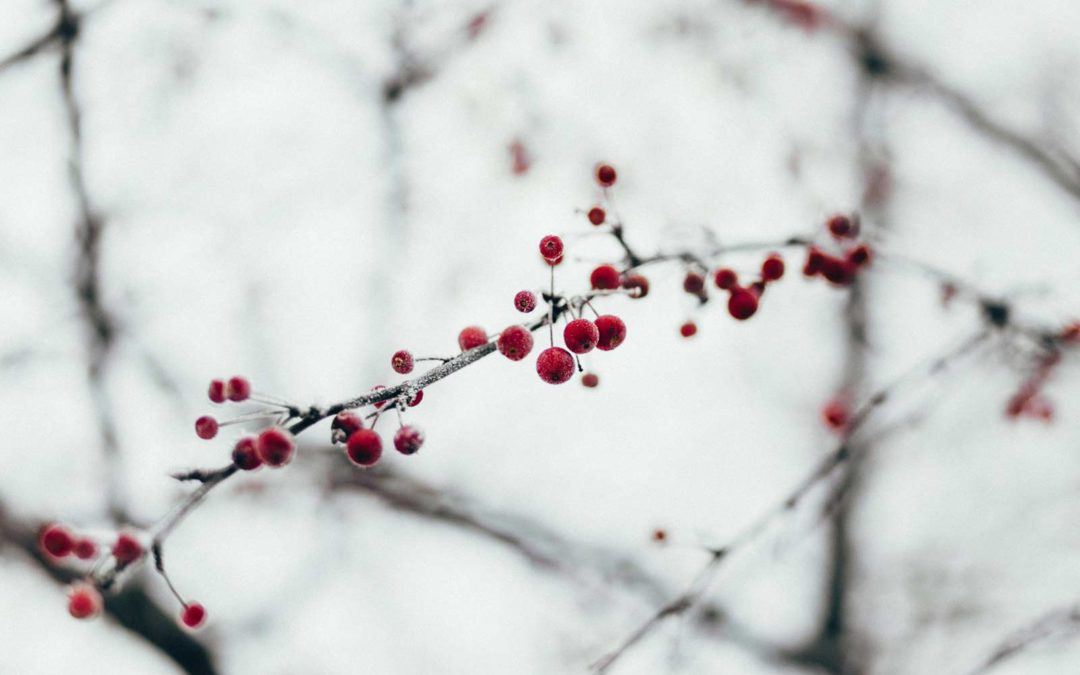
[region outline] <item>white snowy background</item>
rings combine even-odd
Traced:
[[[935,265],[1011,302],[1016,316],[1054,326],[1080,315],[1080,169],[1056,179],[1021,146],[1055,157],[1080,157],[1080,4],[1066,0],[823,2],[845,26],[806,31],[764,5],[736,0],[416,2],[115,0],[71,3],[80,31],[69,44],[82,143],[75,144],[62,93],[62,38],[0,68],[0,515],[26,529],[53,519],[106,534],[116,528],[109,501],[135,524],[153,524],[190,488],[168,478],[170,470],[223,465],[237,430],[206,443],[192,433],[210,378],[245,373],[259,390],[305,403],[331,403],[399,379],[388,367],[392,351],[453,355],[459,328],[477,323],[492,333],[517,320],[512,294],[548,282],[535,245],[545,233],[563,234],[570,252],[555,281],[566,292],[584,289],[592,265],[621,255],[580,213],[599,198],[590,171],[602,159],[620,170],[614,195],[631,245],[645,253],[700,245],[703,226],[727,244],[811,235],[830,212],[863,209],[867,237],[880,250]],[[720,300],[698,310],[682,289],[679,263],[651,268],[649,298],[604,300],[630,327],[624,347],[586,358],[601,387],[543,384],[531,364],[492,356],[433,386],[406,418],[428,434],[418,456],[390,454],[350,490],[348,461],[328,451],[326,423],[302,436],[300,456],[285,470],[238,476],[219,488],[166,542],[166,561],[180,590],[208,607],[210,624],[197,635],[221,674],[582,673],[688,585],[717,547],[783,498],[838,441],[820,422],[820,409],[846,382],[856,400],[985,325],[970,303],[943,308],[936,280],[881,260],[864,277],[867,335],[861,349],[848,340],[848,292],[799,276],[800,256],[788,249],[788,271],[749,322],[732,321]],[[966,674],[1014,631],[1080,599],[1080,356],[1068,353],[1045,390],[1056,406],[1055,422],[1005,420],[1004,404],[1027,375],[1030,358],[1008,337],[996,336],[965,359],[891,397],[866,427],[871,444],[847,508],[840,648],[846,674]],[[824,643],[835,530],[815,500],[785,517],[722,566],[702,604],[720,614],[673,616],[621,657],[612,673],[840,673],[799,654]],[[79,623],[66,614],[63,586],[19,546],[0,547],[0,674],[183,673],[161,649],[109,618]],[[100,222],[99,301],[115,330],[105,355],[94,355],[91,326],[75,289],[83,219],[70,168],[81,165],[90,210]],[[0,60],[50,35],[59,5],[41,0],[0,2]],[[1048,638],[995,669],[994,673],[1080,673],[1080,642]],[[884,54],[918,75],[874,78],[864,73],[852,26],[865,26]],[[866,163],[890,174],[889,196],[865,211]],[[133,581],[170,615],[178,610],[159,577],[147,570]],[[514,175],[509,147],[519,140],[532,160],[528,172]],[[409,496],[467,518],[411,510]],[[761,261],[756,252],[724,261],[749,272]],[[701,330],[688,341],[676,329],[692,316]],[[989,123],[978,125],[956,100],[975,106]],[[481,11],[488,19],[474,38],[466,26]],[[649,540],[657,526],[671,533],[667,547]],[[386,84],[417,72],[394,97]],[[111,454],[102,423],[116,427]]]

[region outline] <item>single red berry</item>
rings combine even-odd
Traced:
[[[597,345],[599,338],[599,332],[596,324],[586,319],[576,319],[565,325],[563,337],[568,350],[576,354],[583,354],[592,351]]]
[[[218,433],[219,425],[217,420],[210,416],[200,416],[195,422],[195,429],[198,436],[205,440],[209,440],[215,437]]]
[[[586,373],[582,375],[581,380],[582,385],[588,388],[594,388],[598,386],[599,382],[599,378],[596,374],[592,373]]]
[[[459,347],[464,352],[476,347],[487,343],[488,339],[485,331],[481,328],[477,326],[470,326],[465,328],[459,333],[458,340]]]
[[[822,411],[822,417],[826,424],[829,428],[837,431],[841,431],[848,425],[850,418],[850,411],[846,402],[838,398],[834,398],[828,402]]]
[[[659,544],[666,542],[668,536],[666,530],[658,528],[653,531],[651,539]]]
[[[599,164],[596,169],[596,179],[599,184],[604,187],[610,187],[616,182],[617,176],[616,170],[611,165],[605,164]]]
[[[346,446],[346,453],[350,460],[355,464],[362,467],[368,467],[373,465],[380,459],[382,452],[382,446],[381,439],[377,433],[369,429],[360,429],[352,434],[348,439]]]
[[[761,273],[762,279],[766,281],[773,281],[778,280],[783,277],[785,270],[785,264],[782,258],[778,254],[772,253],[762,262]]]
[[[530,331],[519,325],[512,325],[504,330],[497,340],[497,348],[504,356],[513,361],[523,360],[530,352],[533,347],[533,338]]]
[[[144,547],[136,537],[129,533],[121,532],[114,543],[111,551],[116,561],[118,566],[123,567],[136,561],[144,555]]]
[[[251,387],[250,383],[246,378],[239,376],[234,376],[228,380],[226,391],[227,398],[231,401],[240,402],[248,399],[251,394]]]
[[[856,266],[847,260],[837,258],[830,256],[825,256],[822,263],[821,272],[824,277],[830,282],[839,286],[845,286],[849,285],[854,281],[857,271]]]
[[[697,328],[696,324],[692,321],[688,321],[680,326],[680,333],[684,338],[688,338],[694,336],[697,332]]]
[[[753,292],[746,289],[736,288],[732,292],[729,298],[728,307],[729,314],[737,320],[745,320],[751,317],[758,309],[758,299]]]
[[[611,290],[620,288],[620,275],[617,269],[610,265],[600,265],[591,272],[590,280],[591,287],[596,290]]]
[[[424,390],[418,390],[413,397],[406,403],[410,407],[415,407],[421,403],[424,397]]]
[[[392,369],[399,374],[407,374],[413,371],[414,367],[414,357],[409,351],[403,350],[399,350],[393,354],[391,361]]]
[[[72,553],[75,546],[75,539],[67,529],[58,524],[50,524],[40,531],[39,538],[39,544],[40,548],[53,557],[60,558],[64,557]]]
[[[239,439],[235,445],[231,455],[232,460],[235,465],[242,470],[247,471],[251,471],[260,467],[262,462],[257,450],[257,443],[255,438],[249,436]]]
[[[812,246],[808,249],[807,258],[803,270],[804,275],[811,277],[822,271],[826,256],[819,248]]]
[[[103,603],[103,598],[96,588],[88,584],[80,582],[73,585],[69,590],[68,612],[76,619],[88,619],[96,617],[102,611]]]
[[[736,272],[729,268],[719,268],[714,275],[714,282],[717,287],[721,289],[726,290],[733,288],[737,284],[738,278]]]
[[[603,351],[609,351],[614,349],[620,345],[625,340],[626,334],[626,325],[619,317],[612,315],[602,315],[596,319],[595,323],[598,330],[598,337],[597,348]]]
[[[857,268],[861,268],[869,265],[872,259],[872,253],[870,248],[866,244],[861,244],[849,250],[846,252],[846,260]]]
[[[352,411],[347,410],[338,413],[334,418],[331,424],[332,431],[341,431],[346,440],[352,433],[358,430],[364,428],[364,422],[362,417],[358,414]]]
[[[257,454],[264,464],[273,468],[278,468],[290,463],[295,450],[295,444],[292,434],[280,427],[271,427],[262,431],[257,438],[256,443]]]
[[[826,221],[827,228],[834,237],[838,239],[853,237],[858,235],[854,224],[848,216],[843,214],[835,214]]]
[[[415,427],[408,425],[404,425],[399,428],[395,434],[393,440],[395,448],[401,453],[407,455],[415,454],[420,448],[424,441],[424,435],[422,431]]]
[[[536,296],[533,292],[526,290],[522,290],[515,295],[514,302],[515,308],[520,312],[525,313],[529,313],[533,311],[537,304],[537,300]]]
[[[550,384],[562,384],[572,377],[575,367],[574,359],[567,350],[557,347],[551,347],[541,352],[538,358],[536,366],[537,372],[541,379]]]
[[[639,274],[630,274],[624,277],[621,284],[623,289],[632,291],[631,298],[638,299],[646,297],[649,291],[649,282],[647,278]]]
[[[90,560],[97,556],[97,545],[93,540],[86,538],[80,538],[75,543],[74,552],[75,556],[81,560]]]
[[[183,608],[181,615],[181,620],[184,626],[190,629],[197,629],[205,622],[206,616],[205,608],[200,603],[188,603]]]
[[[543,237],[540,243],[539,248],[542,257],[553,264],[556,260],[561,260],[563,255],[564,247],[561,238],[555,235],[548,235]]]
[[[598,206],[590,209],[587,215],[589,221],[594,225],[598,226],[604,223],[606,219],[606,213],[604,209]]]
[[[372,404],[376,409],[380,409],[384,407],[387,401],[385,400],[381,400]],[[375,385],[371,390],[373,393],[382,391],[386,389],[386,385]]]
[[[689,272],[685,277],[683,283],[683,288],[685,292],[695,295],[701,295],[705,288],[705,280],[703,276],[695,272]]]
[[[208,390],[208,398],[214,403],[224,403],[226,399],[226,386],[224,381],[219,379],[215,379],[210,382]]]

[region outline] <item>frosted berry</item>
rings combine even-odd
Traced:
[[[395,448],[401,453],[407,455],[415,454],[420,448],[424,441],[424,433],[415,427],[408,425],[404,425],[399,428],[395,434],[393,440]]]
[[[181,615],[181,621],[186,628],[197,629],[206,621],[206,612],[204,607],[198,603],[188,603],[183,608]]]
[[[380,409],[384,407],[387,401],[385,400],[381,400],[372,404],[376,409]],[[386,389],[386,385],[375,385],[371,390],[373,393],[382,391]]]
[[[268,466],[274,468],[282,467],[290,462],[295,450],[295,444],[292,434],[279,427],[272,427],[262,431],[256,439],[256,449],[258,457]]]
[[[599,290],[612,290],[620,288],[620,274],[616,268],[610,265],[601,265],[594,269],[590,276],[590,282],[592,289]]]
[[[98,549],[96,544],[93,540],[86,538],[82,538],[75,541],[74,552],[75,556],[81,560],[89,560],[95,558],[97,555]]]
[[[331,424],[332,431],[342,431],[345,440],[353,433],[358,430],[364,428],[363,418],[355,412],[346,410],[338,413],[334,418]]]
[[[218,433],[219,425],[215,418],[208,416],[200,416],[195,422],[195,429],[198,436],[205,440],[209,440],[215,437]]]
[[[777,254],[771,254],[762,262],[761,273],[762,279],[766,281],[773,281],[778,280],[783,277],[785,270],[785,264],[782,258]]]
[[[545,262],[552,267],[557,266],[563,262],[563,256],[560,256],[554,259],[546,259],[545,257]]]
[[[632,293],[631,297],[635,299],[643,298],[647,296],[649,291],[649,283],[647,278],[638,274],[631,274],[624,277],[621,284],[623,289],[630,290]]]
[[[519,312],[526,313],[530,313],[536,308],[537,302],[536,296],[533,292],[526,290],[522,290],[515,295],[514,302],[514,306]]]
[[[591,224],[599,226],[604,223],[606,219],[606,213],[602,207],[593,207],[588,212],[587,217]]]
[[[745,320],[749,318],[757,311],[758,305],[758,299],[754,293],[745,289],[738,288],[733,290],[729,298],[728,307],[729,314],[737,320]]]
[[[75,542],[74,538],[68,530],[62,526],[57,524],[51,524],[43,529],[39,536],[39,545],[45,552],[54,557],[61,558],[71,554],[75,546]]]
[[[208,390],[208,397],[211,402],[220,404],[225,402],[226,398],[226,386],[224,381],[219,379],[215,379],[210,382]]]
[[[391,365],[394,371],[400,374],[407,374],[413,371],[414,367],[414,357],[409,351],[403,350],[399,350],[393,354],[391,361]]]
[[[680,326],[680,333],[684,338],[688,338],[694,336],[697,332],[697,328],[696,324],[692,321],[687,321]]]
[[[828,427],[833,430],[840,431],[844,429],[848,424],[850,420],[850,412],[846,403],[840,399],[832,399],[826,405],[822,411],[822,417]]]
[[[871,262],[872,256],[870,248],[864,244],[862,244],[847,251],[846,256],[846,261],[857,268],[865,267]]]
[[[349,438],[346,445],[346,453],[350,460],[355,464],[362,467],[368,467],[373,465],[380,459],[382,452],[382,446],[381,439],[375,431],[368,429],[361,429],[352,434]]]
[[[536,366],[537,372],[541,379],[550,384],[562,384],[572,377],[575,366],[574,360],[570,353],[564,349],[557,347],[551,347],[542,351],[538,358]]]
[[[612,315],[602,315],[596,319],[595,323],[599,334],[597,348],[603,351],[609,351],[614,349],[620,345],[625,339],[626,335],[626,325],[619,317]]]
[[[563,255],[564,247],[562,239],[554,234],[543,237],[539,245],[539,249],[542,257],[550,263],[557,264],[556,261],[560,261]]]
[[[565,326],[563,336],[567,349],[576,354],[584,354],[593,350],[597,345],[599,338],[599,332],[596,324],[586,319],[575,319]]]
[[[596,170],[596,179],[599,184],[604,187],[610,187],[616,182],[617,176],[616,170],[611,165],[605,164],[599,164]]]
[[[129,533],[121,532],[114,543],[111,551],[116,561],[118,566],[122,567],[136,561],[144,555],[144,547],[136,537]]]
[[[459,347],[463,351],[467,351],[471,349],[484,344],[488,342],[486,333],[483,329],[477,326],[470,326],[465,328],[459,333],[458,340]]]
[[[413,396],[406,404],[410,407],[414,407],[420,404],[424,397],[424,390],[418,390]]]
[[[835,214],[828,219],[826,223],[827,228],[832,235],[838,239],[853,237],[857,236],[857,225],[847,216],[843,214]]]
[[[596,374],[592,373],[586,373],[582,375],[581,380],[582,385],[588,388],[594,388],[598,386],[599,382],[599,378]]]
[[[228,380],[226,388],[226,395],[229,400],[235,402],[240,402],[248,399],[251,394],[251,387],[250,383],[246,378],[239,376],[234,376]]]
[[[231,455],[232,460],[235,465],[242,470],[247,471],[251,471],[256,469],[262,465],[262,461],[257,452],[257,443],[255,438],[250,436],[239,439],[235,445]]]
[[[497,348],[504,356],[513,361],[523,360],[531,351],[533,347],[533,338],[530,331],[519,325],[514,325],[507,328],[502,332],[497,340]]]
[[[96,617],[103,609],[103,598],[96,588],[86,583],[77,583],[69,589],[68,612],[76,619],[88,619]]]
[[[701,295],[705,288],[705,280],[703,276],[695,272],[689,272],[684,279],[683,284],[684,291],[690,294],[697,295]]]
[[[737,274],[729,268],[720,268],[715,273],[714,278],[714,282],[717,287],[721,289],[726,290],[733,288],[737,283],[738,279]]]

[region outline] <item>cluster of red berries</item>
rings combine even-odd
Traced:
[[[857,214],[852,216],[836,214],[826,220],[825,227],[835,241],[840,251],[839,255],[831,255],[817,245],[808,247],[807,258],[802,272],[808,277],[821,276],[836,286],[847,286],[853,283],[858,273],[872,262],[872,251],[868,245],[857,242],[860,231],[860,222]]]
[[[382,456],[382,439],[374,429],[365,427],[363,419],[359,414],[351,411],[342,411],[335,416],[331,425],[331,438],[334,443],[343,443],[347,457],[357,466],[367,468],[376,464]],[[424,433],[412,425],[401,425],[393,437],[394,448],[403,455],[414,455],[424,443]]]
[[[768,253],[761,265],[757,279],[747,285],[741,284],[737,272],[729,267],[718,268],[713,274],[713,281],[716,287],[729,293],[727,308],[729,315],[740,321],[747,320],[757,312],[761,298],[769,284],[782,278],[785,271],[784,259],[777,253]],[[695,296],[703,303],[707,300],[705,277],[697,271],[689,271],[684,278],[683,287],[684,291]],[[691,320],[680,326],[680,332],[683,337],[691,337],[697,333],[697,326]]]
[[[249,380],[241,376],[233,376],[227,380],[219,379],[212,379],[208,388],[208,397],[211,402],[218,404],[222,404],[228,401],[239,403],[252,398],[252,388]],[[216,418],[208,415],[198,417],[195,423],[196,434],[205,441],[216,437],[221,425]]]

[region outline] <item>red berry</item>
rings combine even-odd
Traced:
[[[488,339],[485,331],[481,328],[477,326],[470,326],[465,328],[459,333],[458,340],[459,347],[464,352],[476,347],[487,343]]]
[[[289,463],[293,456],[295,449],[294,437],[287,431],[279,427],[272,427],[262,431],[257,438],[256,445],[257,454],[264,464],[273,468],[279,468]]]
[[[843,286],[851,284],[854,280],[857,270],[856,266],[847,260],[840,259],[830,256],[824,256],[821,268],[821,273],[828,281],[836,285]]]
[[[666,542],[667,538],[667,532],[663,529],[657,529],[653,530],[652,537],[653,541],[659,544]]]
[[[772,281],[779,280],[784,275],[785,269],[785,264],[783,260],[779,255],[774,253],[769,255],[762,263],[761,272],[762,279],[766,281]]]
[[[701,295],[705,287],[705,280],[703,276],[695,272],[689,272],[684,279],[683,284],[684,291],[690,294],[697,295]]]
[[[382,452],[381,438],[371,429],[362,429],[353,433],[347,441],[346,450],[347,455],[354,464],[363,467],[368,467],[373,465],[380,459]]]
[[[405,350],[399,350],[392,355],[391,364],[394,371],[400,374],[409,374],[414,368],[414,359],[411,353]]]
[[[247,471],[251,471],[256,469],[261,466],[262,462],[257,451],[257,443],[255,438],[250,436],[239,439],[235,445],[231,455],[232,460],[235,465],[242,470]]]
[[[714,278],[714,282],[717,287],[721,289],[726,290],[733,288],[737,283],[738,279],[737,274],[729,268],[720,268],[715,273]]]
[[[745,289],[737,288],[732,291],[728,304],[728,310],[730,315],[738,320],[745,320],[749,318],[757,311],[758,305],[758,300],[754,293]]]
[[[583,354],[592,351],[597,345],[599,338],[599,332],[596,324],[586,319],[575,319],[566,325],[563,336],[567,349],[576,354]]]
[[[597,348],[603,351],[609,351],[614,349],[620,345],[625,339],[626,335],[626,325],[619,317],[612,315],[604,315],[597,318],[595,322],[599,335],[598,337]]]
[[[514,325],[507,328],[502,332],[497,340],[497,348],[504,356],[513,361],[523,360],[530,352],[533,347],[533,338],[530,331],[519,325]]]
[[[807,259],[803,269],[803,274],[811,277],[821,272],[826,256],[821,250],[812,245],[808,250]]]
[[[605,164],[600,164],[596,169],[596,179],[599,184],[604,187],[610,187],[616,182],[617,176],[616,170],[611,165]]]
[[[561,261],[563,255],[564,247],[561,238],[555,235],[549,235],[542,238],[539,248],[542,257],[550,263],[557,264],[557,261]]]
[[[240,402],[249,398],[251,394],[251,387],[250,383],[246,378],[239,376],[235,376],[229,379],[226,389],[226,394],[228,399],[235,402]]]
[[[75,546],[75,541],[72,535],[63,526],[56,524],[51,524],[44,528],[39,535],[39,544],[42,549],[50,555],[57,558],[61,558],[71,554]]]
[[[364,428],[363,418],[355,412],[346,410],[338,413],[334,418],[331,424],[332,431],[341,431],[346,440],[353,433],[358,430]]]
[[[112,554],[116,560],[118,566],[123,567],[141,558],[144,553],[144,548],[138,539],[131,534],[122,532],[118,536],[112,548]]]
[[[538,358],[536,366],[537,372],[541,379],[550,384],[562,384],[572,377],[575,366],[574,360],[570,353],[560,347],[551,347],[541,352]]]
[[[680,329],[680,333],[682,337],[687,338],[691,337],[697,333],[697,328],[696,324],[692,321],[688,321],[681,325]]]
[[[415,454],[420,448],[424,441],[424,433],[415,427],[408,425],[404,425],[399,428],[395,434],[393,440],[395,448],[401,453],[407,455]]]
[[[424,390],[418,390],[415,394],[407,403],[408,407],[414,407],[420,404],[424,397]]]
[[[382,391],[386,389],[386,385],[376,385],[371,390],[373,393]],[[376,409],[380,409],[385,406],[387,400],[381,400],[373,404]]]
[[[823,418],[829,428],[839,431],[844,429],[848,425],[850,417],[850,412],[846,403],[842,399],[834,398],[827,403],[822,412]]]
[[[224,403],[226,399],[225,388],[226,386],[224,381],[219,379],[215,379],[211,381],[208,390],[208,398],[214,403]]]
[[[588,388],[593,388],[597,387],[599,383],[599,379],[597,375],[593,373],[586,373],[582,375],[581,380],[582,385]]]
[[[206,616],[205,608],[200,603],[189,603],[184,606],[181,615],[181,621],[187,628],[194,629],[198,628],[205,622]]]
[[[847,262],[853,265],[857,268],[865,267],[872,261],[872,253],[870,248],[864,244],[862,244],[847,251],[846,256]]]
[[[838,239],[853,237],[857,236],[857,224],[852,221],[849,217],[843,214],[835,214],[827,220],[826,225],[831,234]]]
[[[97,545],[93,540],[86,538],[82,538],[76,541],[74,549],[74,554],[81,560],[89,560],[97,556]]]
[[[73,585],[69,591],[68,611],[76,619],[87,619],[95,617],[101,612],[103,605],[103,598],[96,588],[88,584],[79,582]]]
[[[205,440],[209,440],[215,437],[218,433],[219,425],[217,420],[210,416],[200,416],[195,422],[195,429],[198,436]]]
[[[537,298],[533,292],[526,290],[522,290],[515,295],[514,302],[514,306],[519,312],[526,313],[530,313],[535,309],[537,302]]]
[[[588,212],[587,216],[589,221],[594,225],[600,225],[604,223],[606,219],[606,214],[603,208],[597,207],[593,207]]]
[[[622,281],[622,288],[628,290],[637,291],[631,295],[631,298],[638,299],[646,297],[649,291],[649,283],[647,278],[638,274],[631,274],[624,277]]]
[[[596,290],[609,290],[618,289],[620,285],[620,275],[617,269],[610,265],[601,265],[594,269],[590,276],[590,283],[592,288]]]

